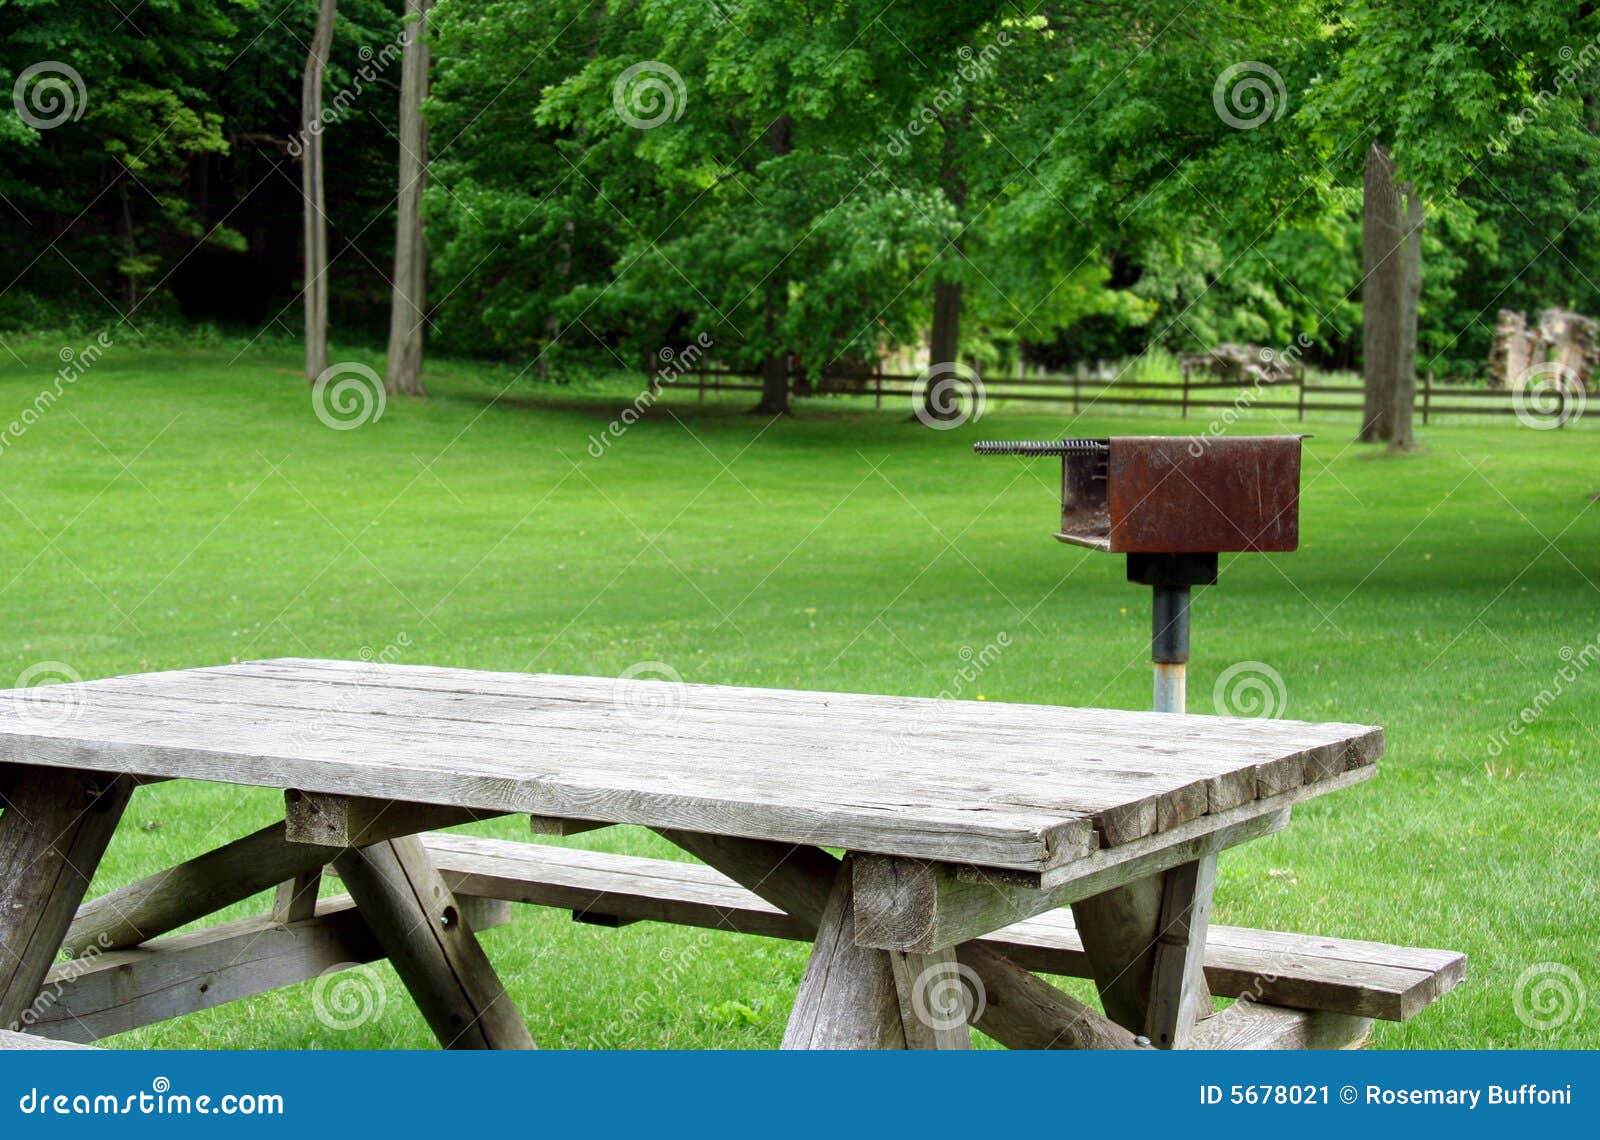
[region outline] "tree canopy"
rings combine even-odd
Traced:
[[[1392,152],[1395,174],[1426,203],[1418,365],[1448,376],[1480,372],[1496,308],[1558,305],[1600,313],[1600,292],[1583,256],[1595,237],[1600,42],[1591,5],[1559,0],[1487,7],[1464,0],[1397,6],[1366,0],[1257,4],[1236,0],[1077,4],[937,0],[915,5],[747,0],[596,5],[582,0],[435,0],[429,19],[428,336],[453,351],[502,357],[542,378],[578,361],[640,369],[665,349],[708,340],[726,363],[820,374],[919,346],[977,362],[1053,362],[1240,341],[1307,345],[1311,359],[1352,365],[1361,345],[1361,164],[1374,143]],[[14,112],[0,117],[0,207],[13,221],[0,236],[0,324],[163,311],[293,330],[299,319],[298,91],[317,4],[312,0],[150,0],[122,19],[67,0],[0,2],[0,80],[14,87]],[[402,0],[341,0],[326,81],[332,313],[344,336],[380,336],[391,265]]]

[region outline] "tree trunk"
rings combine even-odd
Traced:
[[[777,415],[790,415],[788,349],[778,343],[788,296],[788,280],[775,273],[768,281],[765,293],[764,331],[770,347],[762,368],[762,392],[760,401],[753,411],[758,414]],[[776,119],[767,129],[766,140],[770,153],[775,156],[788,155],[792,150],[792,119],[786,114]]]
[[[1374,142],[1366,154],[1363,193],[1363,342],[1364,412],[1358,439],[1364,442],[1386,441],[1392,437],[1392,411],[1403,322],[1403,266],[1399,251],[1401,224],[1399,195],[1389,149]]]
[[[944,269],[935,278],[933,312],[930,332],[928,382],[924,387],[923,406],[916,416],[925,423],[943,419],[954,419],[962,413],[957,400],[940,397],[937,385],[938,378],[953,376],[959,363],[960,335],[964,298],[964,285]],[[941,120],[943,135],[940,181],[947,198],[955,208],[958,221],[963,224],[963,230],[950,245],[954,256],[958,262],[964,257],[964,239],[966,188],[956,157],[956,134],[965,128],[970,120],[971,107],[966,105],[958,122]]]
[[[138,306],[138,281],[134,267],[137,261],[136,227],[134,223],[128,185],[129,172],[125,163],[118,179],[118,214],[117,225],[118,235],[123,251],[124,315],[131,316]]]
[[[1358,440],[1365,442],[1388,442],[1403,449],[1413,446],[1412,411],[1414,401],[1418,308],[1421,285],[1421,230],[1425,215],[1420,196],[1395,182],[1393,160],[1387,147],[1374,143],[1367,153],[1363,192],[1363,315],[1364,413]]]
[[[304,301],[305,375],[312,384],[328,368],[328,299],[329,293],[322,134],[323,88],[327,59],[331,48],[337,0],[321,0],[316,25],[302,79],[301,106],[301,141],[302,151],[301,184],[304,201],[303,245],[304,249]]]
[[[1426,213],[1421,198],[1409,184],[1399,189],[1403,200],[1401,248],[1401,330],[1396,367],[1396,384],[1391,416],[1392,430],[1389,442],[1396,448],[1409,449],[1415,446],[1413,419],[1416,384],[1416,367],[1418,332],[1418,315],[1421,287],[1421,233]]]
[[[427,172],[427,128],[420,109],[428,90],[429,50],[425,39],[429,0],[406,0],[405,9],[409,27],[403,50],[399,120],[399,185],[390,329],[384,386],[390,394],[426,395],[421,376],[424,333],[426,281],[426,250],[421,211]]]

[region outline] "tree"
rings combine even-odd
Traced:
[[[421,375],[426,308],[427,253],[421,207],[426,189],[428,136],[422,108],[428,92],[429,49],[426,37],[429,0],[406,0],[406,18],[409,25],[402,62],[399,126],[399,178],[390,327],[384,386],[390,394],[426,395]]]
[[[1363,325],[1365,408],[1359,440],[1409,447],[1421,289],[1421,228],[1429,199],[1456,203],[1461,186],[1477,169],[1491,140],[1504,133],[1510,118],[1561,100],[1536,89],[1536,78],[1583,24],[1593,25],[1594,7],[1569,0],[1534,0],[1520,5],[1487,7],[1464,0],[1437,0],[1429,5],[1399,6],[1372,0],[1346,0],[1336,21],[1337,66],[1313,92],[1303,119],[1322,140],[1326,159],[1339,164],[1345,154],[1365,154],[1364,265]]]
[[[307,381],[313,383],[328,369],[328,259],[326,203],[323,161],[323,88],[328,56],[332,43],[337,0],[321,0],[302,82],[301,146],[302,150],[301,187],[305,199],[303,239],[304,252],[305,368]]]

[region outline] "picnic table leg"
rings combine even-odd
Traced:
[[[451,1049],[534,1049],[534,1040],[466,920],[459,905],[434,866],[418,836],[404,836],[362,848],[346,849],[333,862],[363,917],[407,987],[443,1047]]]
[[[913,979],[904,980],[908,999],[903,1010],[896,975],[910,969],[906,962],[895,963],[891,952],[856,947],[852,881],[848,858],[837,872],[782,1045],[786,1049],[901,1049],[907,1046],[906,1020]]]
[[[1011,1048],[1136,1048],[1135,1035],[989,948],[971,941],[955,948],[955,960],[967,970],[952,979],[947,960],[931,961],[935,956],[907,955],[899,976],[914,983],[932,965],[942,972],[925,978],[925,985],[973,984],[982,998],[966,1009],[974,1026]],[[854,881],[851,873],[840,874],[841,862],[819,848],[663,829],[662,836],[797,919],[821,930],[838,895],[840,881]],[[958,1047],[970,1038],[965,1024],[955,1024],[954,1007],[940,998],[938,1026],[916,1017],[913,996],[913,1018],[909,1023],[902,1013],[899,1024],[911,1047]],[[828,997],[827,957],[815,952],[806,972],[812,993],[802,992],[795,1015],[813,1026],[819,1018],[807,1010]],[[871,1021],[879,1035],[894,1039],[885,1014]],[[861,972],[862,976],[883,977],[875,958]],[[895,962],[890,958],[889,978],[895,977]],[[835,928],[844,922],[842,917],[831,919]],[[790,1034],[800,1030],[791,1022]]]
[[[14,776],[14,783],[0,813],[0,1027],[22,1024],[40,989],[136,785],[132,778],[74,770],[21,768]]]
[[[1203,958],[1216,870],[1215,854],[1076,903],[1071,908],[1107,1015],[1116,1022],[1143,1035],[1159,1048],[1184,1048],[1190,1045],[1196,1023],[1211,1012],[1209,991],[1203,973]]]

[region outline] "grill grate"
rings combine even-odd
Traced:
[[[1085,439],[1061,439],[1053,441],[980,441],[973,444],[974,452],[980,455],[1061,456],[1088,456],[1104,454],[1109,451],[1109,440]]]

